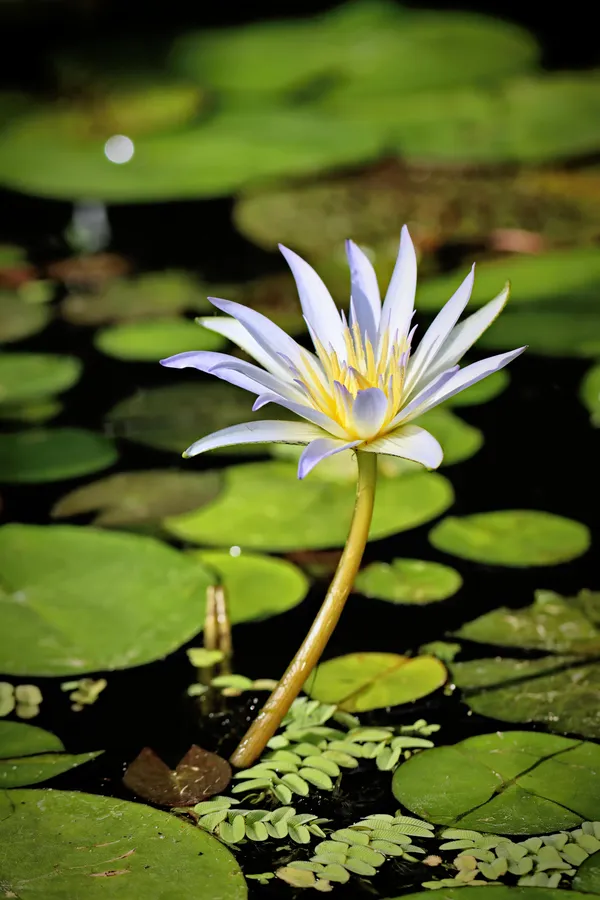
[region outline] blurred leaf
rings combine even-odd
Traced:
[[[134,320],[164,316],[168,318],[188,310],[200,312],[212,309],[205,297],[203,289],[193,276],[186,272],[173,270],[169,271],[148,273],[135,278],[110,280],[99,294],[72,294],[61,303],[61,312],[64,318],[77,325],[102,325],[107,323]]]
[[[242,285],[231,285],[215,286],[211,291],[212,296],[225,297],[250,307],[265,315],[290,334],[300,334],[306,332],[306,324],[303,318],[296,285],[290,273],[264,275],[260,278]]]
[[[554,889],[536,886],[512,886],[494,883],[494,900],[590,900],[584,893],[569,890],[569,898],[564,898],[564,889]],[[489,892],[490,883],[472,885],[444,886],[441,893],[444,900],[462,900],[467,886],[469,897],[473,900],[489,900]],[[431,892],[430,889],[402,895],[402,900],[431,900]],[[386,900],[401,900],[400,896]]]
[[[49,397],[67,390],[79,381],[83,366],[80,360],[75,357],[63,355],[13,352],[0,354],[0,404],[11,403],[19,403]]]
[[[413,702],[440,688],[446,682],[447,672],[440,660],[432,656],[419,656],[414,658],[388,653],[373,653],[366,652],[343,655],[319,664],[306,686],[309,696],[325,703],[334,703],[344,710],[355,713]]]
[[[24,249],[16,245],[4,243],[0,243],[0,269],[19,267],[27,264],[27,254]],[[0,94],[0,103],[2,102],[2,98]]]
[[[394,559],[391,563],[374,562],[359,572],[353,588],[366,596],[396,603],[420,605],[442,600],[456,593],[462,585],[462,579],[459,573],[453,569],[435,562],[429,562],[412,559]]]
[[[128,789],[138,796],[149,802],[169,807],[178,806],[191,806],[225,790],[230,782],[232,775],[231,767],[225,759],[196,745],[192,746],[178,764],[173,772],[150,747],[145,747],[127,768],[123,777],[123,782]]]
[[[65,898],[97,894],[116,900],[141,900],[171,893],[179,900],[245,900],[247,893],[243,876],[232,854],[221,842],[202,829],[194,828],[176,817],[141,804],[78,792],[34,789],[5,792],[0,820],[0,843],[3,849],[3,877],[6,885],[24,899],[37,893],[37,886],[43,883],[44,900],[61,900]]]
[[[313,479],[298,482],[296,465],[275,461],[229,467],[225,472],[225,489],[218,499],[203,510],[167,519],[164,524],[168,532],[181,539],[213,546],[239,545],[243,548],[265,549],[277,552],[301,549],[316,549],[341,546],[345,543],[355,497],[355,486]],[[441,514],[454,501],[451,485],[443,476],[433,473],[423,473],[386,481],[385,490],[378,492],[370,535],[373,540],[415,527]]]
[[[430,541],[436,549],[466,559],[488,564],[521,567],[554,565],[574,559],[586,552],[590,544],[590,532],[582,523],[546,512],[531,510],[502,510],[461,517],[447,517],[435,526],[429,534]]]
[[[574,306],[564,311],[538,307],[534,310],[522,309],[510,309],[493,324],[480,340],[479,345],[495,350],[512,349],[516,346],[527,344],[529,352],[546,356],[569,357],[597,357],[600,353],[600,312]]]
[[[113,442],[106,437],[83,429],[66,428],[38,429],[0,435],[0,482],[13,483],[39,483],[65,480],[99,471],[112,465],[118,460],[118,453]]]
[[[452,397],[444,403],[444,407],[457,407],[479,405],[486,403],[493,399],[504,391],[507,387],[510,381],[510,376],[506,369],[501,369],[473,385],[465,390],[460,392]]]
[[[444,452],[443,465],[449,465],[463,461],[474,455],[482,447],[484,440],[483,433],[477,428],[465,422],[447,409],[438,408],[426,413],[418,418],[418,424],[430,431],[440,443]]]
[[[542,733],[514,731],[480,735],[466,739],[453,746],[434,748],[414,756],[397,769],[393,776],[392,789],[396,799],[414,813],[434,823],[449,826],[501,834],[542,834],[575,827],[584,820],[595,818],[600,800],[600,782],[594,774],[600,764],[600,747],[595,744]]]
[[[157,362],[161,359],[188,350],[219,350],[226,342],[222,336],[206,329],[187,319],[169,319],[165,318],[112,326],[98,332],[94,341],[96,347],[105,354],[123,360]]]
[[[208,572],[198,563],[155,539],[144,536],[95,530],[89,527],[63,526],[35,526],[11,524],[0,529],[0,571],[3,584],[9,585],[0,598],[4,627],[0,635],[0,672],[21,676],[69,675],[131,667],[164,657],[191,638],[200,628],[206,588],[212,583]]]
[[[4,720],[0,725],[0,788],[5,789],[40,783],[97,757],[102,751],[92,752],[73,755],[64,752],[65,748],[60,740],[54,735],[42,729],[26,724]]]
[[[577,891],[581,891],[585,893],[600,894],[600,851],[596,851],[586,859],[578,869],[573,880],[573,889]]]
[[[134,472],[122,472],[80,487],[62,497],[53,507],[51,515],[55,518],[63,518],[98,511],[93,521],[95,526],[117,528],[158,522],[166,516],[175,515],[197,509],[215,499],[221,490],[222,480],[220,473],[215,471],[197,472],[186,472],[175,470],[146,470]]]
[[[600,364],[597,364],[588,370],[581,384],[580,391],[580,398],[590,413],[590,418],[591,424],[595,427],[600,427]],[[599,349],[600,347],[600,328],[599,330]]]
[[[31,400],[24,403],[0,403],[0,420],[16,421],[30,423],[42,423],[50,420],[56,417],[63,409],[63,404],[52,398],[50,399]]]
[[[18,341],[30,336],[44,329],[52,317],[52,312],[46,305],[26,303],[18,294],[0,291],[0,343],[8,343]]]

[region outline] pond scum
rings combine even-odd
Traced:
[[[354,0],[318,16],[169,35],[146,49],[136,38],[74,43],[46,57],[47,83],[0,90],[0,188],[7,203],[0,248],[0,899],[77,900],[98,896],[127,900],[290,900],[330,892],[341,898],[493,897],[497,900],[590,900],[600,894],[600,598],[593,552],[597,517],[593,490],[600,418],[600,78],[597,70],[546,71],[536,39],[518,26],[481,15],[404,9],[386,0]]]

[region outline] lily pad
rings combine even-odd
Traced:
[[[222,478],[219,472],[211,471],[194,473],[175,470],[147,470],[135,472],[122,472],[78,488],[64,496],[52,509],[52,516],[58,519],[98,511],[92,523],[99,527],[127,527],[157,523],[166,516],[175,515],[197,509],[215,499],[221,489]]]
[[[102,751],[92,752],[73,755],[66,753],[63,743],[53,734],[31,725],[9,721],[0,721],[0,788],[4,789],[36,784],[84,763],[97,757]]]
[[[231,767],[227,760],[194,744],[180,761],[174,770],[170,769],[151,748],[145,747],[126,770],[123,779],[125,786],[138,796],[153,803],[168,807],[183,806],[190,806],[203,801],[215,794],[224,792],[232,778]]]
[[[439,550],[466,559],[488,564],[521,567],[554,565],[574,559],[586,552],[590,544],[590,534],[588,528],[579,522],[546,512],[531,510],[504,510],[461,517],[447,517],[432,529],[429,535],[430,542]]]
[[[15,483],[40,483],[74,478],[104,469],[116,462],[118,454],[114,443],[107,437],[77,428],[57,428],[47,430],[39,429],[0,435],[0,482]]]
[[[355,713],[413,702],[435,691],[445,683],[447,676],[446,668],[440,660],[432,656],[419,656],[412,658],[389,653],[366,652],[349,654],[329,660],[319,665],[309,680],[306,689],[311,697],[325,703],[334,703],[347,712]]]
[[[0,343],[6,343],[15,342],[26,338],[44,329],[52,317],[52,311],[47,305],[28,303],[15,293],[0,291]]]
[[[544,356],[596,358],[600,353],[600,315],[596,310],[574,306],[564,311],[540,306],[535,311],[524,309],[509,309],[506,314],[498,319],[482,337],[479,345],[496,350],[511,349],[519,345],[527,344],[529,352]]]
[[[595,427],[600,427],[600,365],[595,365],[585,375],[580,388],[580,397],[590,414],[590,422]]]
[[[587,894],[574,890],[569,890],[567,895],[566,890],[526,886],[510,886],[494,883],[494,900],[589,900]],[[437,892],[441,900],[461,900],[468,895],[472,900],[489,900],[489,884],[481,885],[450,887],[444,887]],[[426,900],[431,897],[431,892],[428,890],[420,892],[405,894],[401,897],[387,898],[385,900]]]
[[[50,354],[24,353],[2,353],[0,357],[0,403],[21,403],[53,396],[69,389],[78,381],[82,371],[82,362],[75,357]]]
[[[95,337],[95,346],[105,354],[123,360],[157,362],[161,359],[190,349],[199,350],[219,350],[226,342],[223,337],[186,319],[159,319],[115,326],[101,330]]]
[[[233,557],[228,551],[192,551],[192,557],[199,560],[203,567],[213,575],[213,582],[222,582],[226,591],[228,614],[232,624],[259,620],[285,611],[292,608],[302,601],[307,592],[309,584],[307,579],[299,568],[287,561],[244,551]]]
[[[243,548],[272,550],[277,552],[343,546],[346,540],[355,496],[355,486],[350,483],[341,484],[315,479],[297,480],[297,466],[285,462],[276,461],[229,467],[225,472],[225,488],[217,500],[200,511],[166,519],[164,523],[167,530],[178,538],[212,546],[238,545]],[[410,474],[402,479],[389,479],[376,496],[374,515],[370,533],[371,539],[377,539],[418,526],[440,514],[453,503],[453,488],[444,477],[436,473]]]
[[[102,325],[113,322],[136,321],[140,319],[155,319],[163,316],[169,318],[187,310],[200,312],[212,309],[205,295],[205,290],[190,273],[174,270],[147,273],[135,278],[121,278],[109,281],[100,293],[70,295],[61,303],[61,313],[64,318],[76,325]]]
[[[61,900],[78,896],[124,900],[145,897],[160,897],[164,900],[226,900],[245,900],[247,894],[244,878],[231,852],[208,832],[193,827],[176,817],[141,804],[77,792],[34,790],[7,791],[3,796],[0,824],[0,864],[4,889],[25,900],[38,898],[42,879],[44,900]]]
[[[24,422],[37,424],[43,423],[56,417],[63,410],[63,404],[59,401],[53,398],[43,398],[45,399],[33,400],[22,403],[0,403],[0,420]]]
[[[542,733],[514,731],[477,735],[452,746],[435,748],[414,756],[395,771],[392,784],[393,793],[397,800],[417,815],[436,824],[501,834],[543,834],[576,827],[583,821],[595,819],[600,802],[600,781],[596,774],[600,765],[600,745]]]
[[[573,886],[574,890],[595,894],[600,894],[600,851],[596,851],[584,861],[577,871],[573,880]]]
[[[412,559],[394,559],[391,564],[380,562],[372,563],[359,573],[355,582],[355,589],[368,597],[389,601],[394,603],[422,605],[445,599],[458,591],[462,584],[462,578],[456,570],[438,563]]]
[[[107,421],[118,436],[153,448],[181,454],[192,442],[209,433],[251,418],[252,399],[247,393],[226,383],[213,380],[203,380],[199,379],[194,382],[183,382],[140,391],[117,404],[108,414]],[[240,447],[224,448],[214,452],[227,455],[264,455],[265,447],[259,444]],[[292,414],[279,408],[277,418],[297,418]]]
[[[484,440],[483,433],[477,428],[465,422],[447,409],[438,408],[430,411],[418,419],[418,424],[432,433],[441,444],[444,452],[444,457],[442,465],[449,465],[463,461],[471,457],[482,447]]]
[[[20,676],[69,675],[131,667],[164,657],[200,631],[205,593],[212,580],[202,565],[159,541],[147,536],[100,531],[87,527],[65,526],[35,526],[11,524],[0,529],[1,582],[6,586],[0,597],[1,616],[4,626],[0,636],[0,672]]]

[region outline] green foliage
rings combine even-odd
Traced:
[[[225,489],[218,499],[203,510],[167,519],[164,524],[167,531],[180,539],[215,546],[239,545],[244,548],[269,550],[277,552],[343,546],[354,501],[355,487],[351,484],[338,484],[313,478],[298,482],[297,467],[289,463],[276,461],[229,467],[224,474]],[[453,502],[451,483],[434,472],[387,480],[385,489],[378,492],[370,535],[373,540],[418,526],[440,514]],[[165,441],[164,431],[159,431]]]
[[[25,353],[0,353],[0,404],[11,403],[23,403],[27,401],[34,401],[53,396],[69,389],[79,380],[82,370],[82,363],[76,357],[51,354]]]
[[[593,817],[600,801],[600,784],[594,773],[600,762],[600,747],[594,744],[541,733],[516,731],[474,736],[449,747],[434,748],[413,758],[395,771],[392,788],[395,797],[411,811],[439,824],[502,834],[540,834],[555,829],[572,828]]]
[[[52,318],[52,312],[47,305],[30,303],[17,293],[0,290],[0,344],[20,341],[43,330]]]
[[[188,319],[171,319],[166,318],[116,325],[99,331],[95,338],[95,346],[104,353],[115,358],[135,362],[157,362],[161,359],[188,350],[192,347],[196,350],[219,350],[226,343],[223,337],[198,325]]]
[[[313,836],[326,837],[320,826],[328,820],[309,814],[297,814],[293,807],[281,806],[274,810],[250,809],[241,809],[237,806],[230,807],[240,802],[232,798],[220,797],[195,805],[194,812],[199,816],[197,824],[201,828],[216,835],[226,844],[238,844],[244,841],[262,842],[270,838],[282,840],[288,838],[299,844],[309,843]]]
[[[19,718],[26,719],[31,719],[38,715],[40,711],[40,706],[43,699],[41,691],[37,685],[27,684],[20,684],[15,687],[11,683],[0,681],[0,717],[4,717],[14,711]]]
[[[600,427],[600,363],[591,367],[585,375],[580,388],[580,399],[589,411],[591,424],[595,427]]]
[[[596,894],[600,893],[600,847],[594,852],[587,848],[587,852],[591,854],[582,864],[576,874],[573,881],[573,888],[588,893]],[[598,841],[600,829],[597,823],[584,823],[582,827],[586,834],[586,825],[592,824],[593,828],[593,836]]]
[[[83,753],[74,755],[66,753],[63,744],[55,735],[31,725],[9,721],[0,722],[0,788],[4,790],[42,782],[82,764],[97,757],[102,751]]]
[[[118,459],[118,453],[113,441],[102,435],[78,428],[63,427],[52,429],[37,429],[0,435],[0,482],[15,483],[40,483],[64,480],[96,472],[112,465]]]
[[[586,526],[573,520],[546,512],[531,510],[502,510],[460,517],[447,517],[432,529],[428,537],[435,548],[459,557],[488,564],[521,567],[554,565],[574,559],[586,552],[590,544],[590,533]]]
[[[570,891],[567,896],[564,890],[552,889],[546,884],[535,886],[523,886],[515,887],[504,885],[494,885],[493,897],[497,900],[590,900],[589,896],[581,892]],[[446,885],[442,882],[436,882],[443,889],[442,896],[448,900],[459,900],[466,895],[472,900],[489,900],[490,896],[488,884],[478,882],[470,885],[467,893],[464,885],[458,885],[453,881],[451,885]],[[419,892],[402,895],[402,900],[427,900],[428,891]],[[400,897],[386,899],[389,900],[400,900]]]
[[[462,584],[462,578],[457,571],[439,563],[410,559],[394,559],[391,563],[373,562],[359,573],[355,581],[355,589],[366,596],[401,604],[411,604],[422,605],[445,599],[458,591]]]
[[[42,879],[44,900],[63,900],[67,897],[86,896],[126,900],[161,896],[165,900],[223,900],[245,900],[247,894],[244,879],[237,863],[227,848],[201,829],[195,829],[173,816],[140,804],[77,792],[34,790],[5,791],[0,800],[0,860],[4,889],[26,900],[38,897]]]

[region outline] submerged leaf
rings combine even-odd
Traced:
[[[49,779],[95,758],[104,751],[75,754],[66,754],[63,743],[54,735],[42,729],[31,725],[4,720],[0,725],[0,789],[14,788],[39,783]]]
[[[420,605],[445,599],[455,593],[462,586],[462,579],[459,573],[451,568],[438,563],[409,559],[394,559],[391,563],[373,562],[359,573],[355,582],[355,589],[369,597],[400,603]]]
[[[192,806],[226,790],[232,776],[232,771],[228,761],[217,755],[194,744],[179,763],[173,772],[150,747],[145,747],[125,771],[123,782],[132,792],[146,800],[164,806]]]
[[[39,483],[64,480],[96,472],[110,466],[117,461],[118,453],[113,441],[106,437],[83,429],[66,427],[51,429],[38,429],[0,435],[0,482],[15,483]]]

